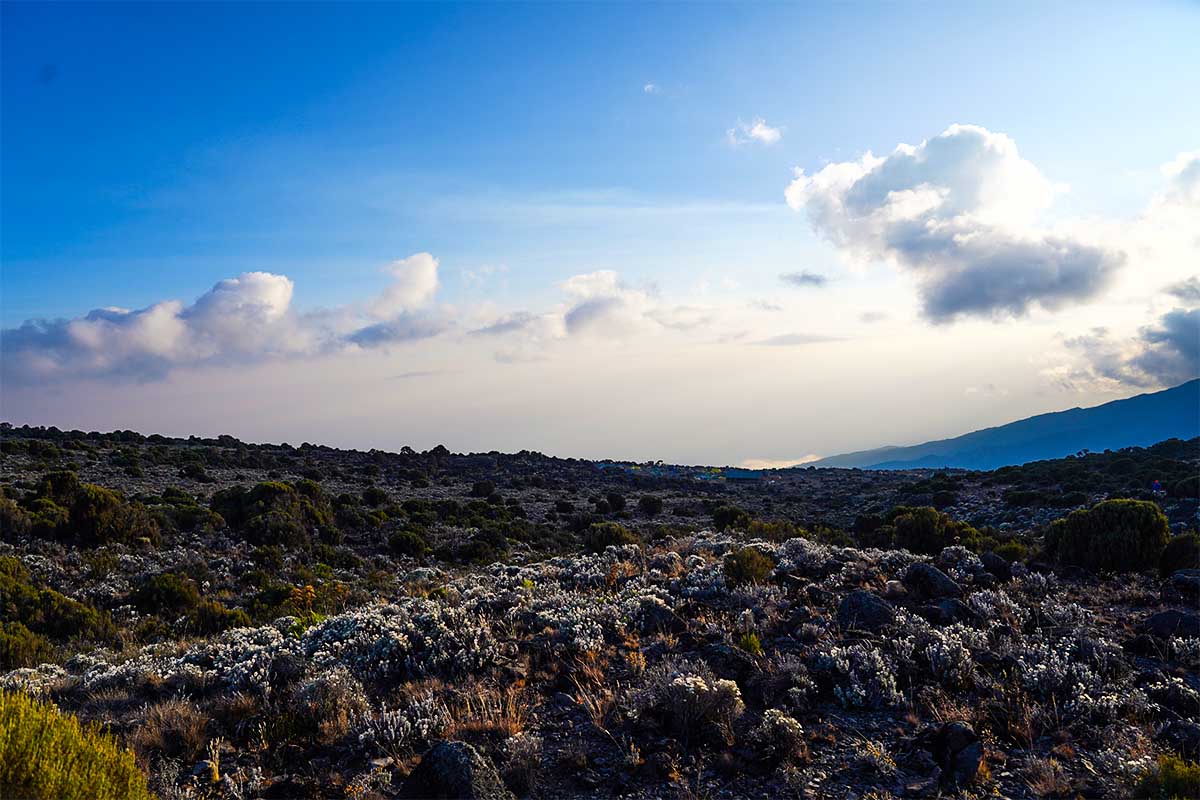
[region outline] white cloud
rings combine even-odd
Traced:
[[[297,315],[291,308],[294,284],[287,276],[264,272],[251,272],[220,281],[189,305],[171,299],[137,310],[114,308],[98,309],[76,319],[32,320],[0,333],[0,354],[3,379],[18,384],[89,378],[152,380],[162,378],[174,368],[217,363],[247,362],[286,356],[305,356],[346,348],[369,348],[436,335],[451,325],[445,315],[421,312],[430,304],[437,290],[437,260],[425,252],[393,263],[389,269],[393,282],[361,309],[355,305]]]
[[[784,128],[769,126],[763,118],[756,118],[752,123],[748,124],[741,122],[726,131],[726,142],[733,147],[738,147],[752,143],[756,143],[767,146],[778,143],[782,138]]]
[[[438,260],[426,251],[393,262],[387,269],[394,281],[374,300],[370,307],[371,314],[378,319],[387,319],[404,312],[412,312],[425,307],[431,302],[438,289]]]
[[[858,161],[831,163],[811,176],[799,169],[784,195],[792,208],[805,211],[814,229],[854,261],[890,263],[917,276],[924,316],[941,323],[966,315],[993,317],[1025,315],[1033,306],[1055,309],[1097,296],[1123,261],[1125,253],[1066,232],[1042,230],[1034,225],[1038,216],[1064,188],[1046,179],[1034,165],[1020,156],[1011,138],[976,126],[952,125],[943,133],[916,146],[901,144],[886,158],[866,153]]]
[[[643,92],[647,94],[657,94],[661,93],[661,87],[655,83],[651,82],[652,83],[646,83],[643,87]]]

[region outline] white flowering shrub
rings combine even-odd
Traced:
[[[766,710],[759,724],[751,734],[751,744],[766,758],[773,761],[793,761],[803,756],[807,749],[803,727],[797,720],[778,709]]]
[[[1171,655],[1180,665],[1191,669],[1200,669],[1200,637],[1173,637],[1169,643]]]
[[[374,718],[367,721],[359,735],[359,742],[399,761],[424,748],[440,737],[449,727],[452,721],[450,713],[446,706],[431,693],[425,693],[414,698],[400,707],[384,711]]]
[[[896,705],[903,699],[897,688],[895,665],[878,649],[866,642],[862,642],[843,647],[838,645],[818,656],[816,663],[817,668],[827,673],[835,683],[834,693],[840,703],[846,708],[879,708]]]
[[[733,681],[716,678],[709,667],[702,662],[682,661],[676,664],[664,664],[647,671],[642,686],[625,699],[626,716],[636,720],[657,720],[682,737],[706,738],[715,735],[729,740],[734,722],[745,710],[739,687]]]
[[[935,565],[955,580],[961,582],[967,582],[980,573],[984,571],[983,563],[975,553],[961,545],[954,545],[942,549],[934,561]]]

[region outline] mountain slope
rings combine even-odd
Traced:
[[[987,469],[1037,460],[1062,457],[1086,449],[1094,451],[1152,444],[1172,437],[1189,438],[1200,436],[1200,380],[1193,380],[1174,388],[1095,406],[1048,413],[952,438],[910,446],[891,446],[828,457],[810,465],[820,467],[856,467],[878,469],[953,467]]]

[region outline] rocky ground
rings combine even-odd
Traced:
[[[988,473],[782,469],[742,483],[708,471],[549,458],[538,454],[373,453],[112,434],[6,429],[0,431],[3,541],[0,545],[1,685],[50,698],[64,709],[109,727],[135,750],[159,797],[812,798],[1163,796],[1160,758],[1200,759],[1200,565],[1186,561],[1133,572],[1092,571],[1054,559],[1044,542],[1048,522],[1111,497],[1139,497],[1160,507],[1180,543],[1197,522],[1198,439]]]

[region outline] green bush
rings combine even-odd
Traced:
[[[85,545],[93,546],[116,542],[129,544],[141,539],[147,539],[156,546],[160,538],[159,527],[143,504],[135,502],[126,502],[119,493],[90,484],[83,484],[76,493],[70,507],[70,527],[77,538]]]
[[[19,623],[34,633],[61,640],[77,637],[89,640],[108,642],[115,639],[116,629],[108,615],[89,605],[76,601],[50,589],[36,587],[31,583],[28,571],[14,557],[0,557],[0,619]]]
[[[1051,524],[1046,535],[1046,551],[1060,563],[1105,571],[1138,571],[1155,566],[1170,537],[1167,519],[1155,503],[1147,501],[1120,499],[1101,502],[1089,509],[1080,509]]]
[[[1200,568],[1200,535],[1193,533],[1188,533],[1173,537],[1162,551],[1159,558],[1159,569],[1161,577],[1166,577],[1177,570]]]
[[[239,531],[250,542],[256,544],[273,544],[305,548],[311,545],[312,537],[316,536],[335,544],[339,536],[332,504],[320,485],[311,480],[301,480],[294,485],[276,481],[262,482],[248,490],[242,487],[231,487],[215,493],[210,505],[233,529]]]
[[[738,507],[730,505],[723,505],[716,508],[712,514],[714,525],[719,532],[731,528],[744,529],[750,524],[751,518],[746,511]]]
[[[130,601],[142,614],[167,614],[180,615],[190,612],[200,604],[200,595],[196,583],[189,578],[171,572],[167,572],[150,577],[131,594]]]
[[[203,599],[188,615],[188,628],[201,635],[212,635],[232,628],[251,627],[251,621],[248,615],[240,609],[228,609],[218,601],[210,599]]]
[[[1175,756],[1166,755],[1159,756],[1156,767],[1147,772],[1138,783],[1136,795],[1143,798],[1152,798],[1156,800],[1186,800],[1200,797],[1200,765]]]
[[[31,515],[14,500],[7,497],[0,497],[0,533],[6,538],[22,536],[29,534],[33,527],[33,521]]]
[[[763,654],[763,649],[759,638],[755,632],[745,632],[739,637],[738,644],[739,648],[748,653],[755,656],[759,656]]]
[[[387,492],[377,487],[372,486],[363,490],[362,495],[363,502],[372,507],[378,507],[387,503],[389,499]]]
[[[724,563],[724,571],[727,583],[732,586],[737,586],[749,584],[761,584],[767,582],[775,567],[774,560],[753,547],[744,547],[739,550],[727,556]]]
[[[597,553],[602,552],[610,545],[618,546],[630,544],[640,544],[640,539],[637,534],[614,522],[600,522],[591,524],[583,535],[583,544],[588,551]]]
[[[31,798],[38,800],[151,800],[145,777],[139,770],[132,752],[120,746],[115,738],[94,727],[84,727],[74,715],[65,714],[51,703],[33,699],[25,694],[0,691],[0,797]]]
[[[932,507],[916,507],[900,506],[895,508],[886,516],[884,525],[873,533],[879,545],[903,549],[922,554],[936,554],[947,546],[961,545],[974,550],[978,549],[978,531],[965,522],[958,521]]]
[[[394,554],[415,557],[419,557],[425,554],[429,549],[427,542],[419,533],[411,530],[401,530],[395,532],[388,537],[388,547]]]
[[[1200,499],[1200,475],[1190,475],[1175,482],[1169,486],[1169,493],[1171,497],[1179,499]]]
[[[53,654],[52,646],[46,638],[31,631],[20,622],[4,622],[0,627],[0,669],[7,670],[33,666],[50,661]]]
[[[647,516],[656,516],[662,512],[664,507],[664,501],[659,497],[652,495],[644,495],[639,499],[638,504],[639,510]]]

